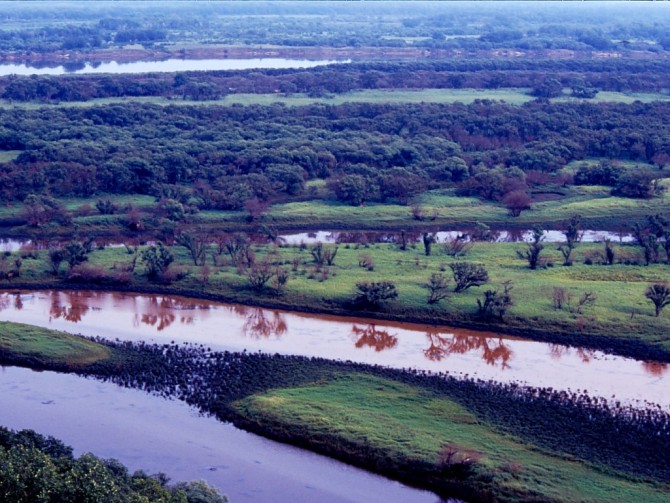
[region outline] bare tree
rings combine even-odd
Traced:
[[[502,293],[497,290],[486,290],[484,293],[484,300],[477,299],[478,311],[479,315],[485,317],[495,317],[502,321],[507,312],[514,303],[511,295],[512,285],[510,280],[503,283],[503,289]]]
[[[605,259],[605,263],[608,265],[612,265],[614,263],[615,257],[615,253],[614,248],[612,243],[610,239],[605,239],[604,242]]]
[[[183,231],[176,235],[176,243],[181,246],[187,249],[191,258],[195,266],[204,264],[206,250],[208,243],[208,238],[203,236],[199,236],[186,231]]]
[[[266,285],[275,274],[275,271],[268,259],[262,261],[256,262],[251,266],[247,272],[248,283],[251,288],[258,292],[262,291]]]
[[[449,278],[440,273],[432,273],[427,283],[423,285],[429,292],[427,300],[428,304],[436,304],[441,300],[449,297],[450,293],[448,290]]]
[[[444,243],[444,250],[446,254],[454,258],[464,256],[471,250],[474,245],[474,243],[468,240],[466,235],[460,234],[452,237],[447,238]]]
[[[322,242],[318,242],[315,246],[310,249],[310,252],[313,258],[316,265],[321,266],[325,264],[332,266],[338,251],[338,246],[332,247],[328,247],[324,246]]]
[[[487,270],[485,269],[483,265],[466,262],[458,262],[450,264],[450,265],[456,285],[454,292],[458,293],[474,286],[480,286],[488,282],[489,278]]]

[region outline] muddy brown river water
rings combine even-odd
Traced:
[[[403,368],[409,367],[502,382],[519,382],[533,386],[576,391],[583,390],[593,395],[641,406],[646,402],[655,403],[670,410],[670,373],[667,364],[643,361],[607,354],[599,351],[538,342],[492,333],[415,324],[383,322],[368,319],[306,314],[184,298],[176,296],[86,291],[39,291],[16,293],[0,293],[0,320],[32,324],[70,332],[116,339],[168,343],[172,341],[201,343],[215,350],[250,351],[323,357]]]

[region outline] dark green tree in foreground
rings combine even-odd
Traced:
[[[644,295],[648,299],[655,305],[655,316],[658,317],[665,306],[670,305],[670,286],[666,283],[655,283],[648,286]]]
[[[124,465],[115,460],[102,460],[91,454],[85,454],[76,459],[72,454],[72,449],[52,437],[44,437],[30,430],[14,432],[0,427],[0,501],[16,503],[51,503],[74,502],[117,503],[133,502],[140,503],[224,503],[228,500],[216,490],[202,482],[179,483],[173,486],[167,486],[168,479],[163,473],[150,476],[141,471],[130,474]]]

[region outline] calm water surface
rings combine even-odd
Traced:
[[[400,234],[391,232],[367,231],[354,231],[350,232],[338,231],[317,231],[288,234],[280,234],[276,240],[290,245],[325,243],[398,243],[401,239]],[[629,243],[634,241],[633,235],[599,230],[584,230],[582,237],[582,242],[600,242],[608,239],[616,243]],[[532,238],[532,230],[499,230],[494,232],[496,242],[530,242]],[[28,239],[0,238],[0,251],[16,251],[33,246],[33,242]],[[468,230],[445,230],[437,232],[438,243],[468,234]],[[565,236],[563,232],[554,230],[544,231],[543,241],[549,243],[559,243],[565,241]],[[419,232],[405,234],[407,242],[418,242],[422,239]],[[100,243],[109,246],[123,246],[117,241],[112,239],[107,241],[100,239]],[[45,248],[49,243],[38,242],[34,244],[41,249]],[[267,241],[267,236],[251,235],[261,241]]]
[[[143,469],[149,473],[164,472],[175,481],[201,479],[219,488],[233,503],[250,502],[282,503],[287,502],[408,502],[435,503],[440,499],[428,491],[421,491],[307,451],[264,439],[208,417],[204,417],[182,402],[170,401],[135,390],[72,375],[33,371],[11,367],[0,367],[0,425],[14,429],[32,429],[46,435],[51,435],[74,447],[76,456],[89,451],[100,457],[118,459],[132,470]]]
[[[11,75],[52,75],[75,74],[133,74],[163,72],[235,70],[258,69],[307,68],[337,63],[345,63],[349,61],[323,60],[303,60],[280,58],[252,58],[250,59],[204,59],[200,60],[178,59],[169,59],[161,61],[147,61],[120,63],[116,61],[96,64],[87,63],[46,67],[34,67],[23,64],[0,64],[0,76]]]
[[[249,351],[314,356],[384,365],[397,368],[410,367],[503,382],[520,382],[535,386],[587,391],[591,394],[642,406],[646,400],[670,409],[670,374],[667,364],[634,360],[597,351],[531,341],[492,333],[353,318],[311,315],[189,299],[175,296],[80,291],[68,292],[46,292],[0,293],[0,320],[27,323],[77,333],[129,340],[168,343],[172,341],[202,343],[216,350]]]

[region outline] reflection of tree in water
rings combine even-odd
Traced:
[[[287,331],[287,324],[280,312],[276,311],[271,312],[261,308],[250,308],[245,310],[246,318],[245,322],[242,328],[242,334],[254,339],[259,339],[268,338],[272,336],[279,338]]]
[[[192,315],[182,314],[178,318],[174,311],[191,311],[197,309],[209,309],[208,304],[197,304],[187,299],[176,298],[172,297],[150,296],[148,300],[147,312],[141,315],[141,322],[147,325],[156,326],[157,331],[161,331],[172,325],[177,319],[183,324],[191,324],[195,321]]]
[[[4,294],[0,295],[0,311],[1,311],[9,307],[10,302],[10,298],[8,294]]]
[[[398,343],[398,339],[396,335],[391,335],[388,331],[382,330],[378,330],[374,324],[370,324],[363,328],[353,325],[352,330],[352,334],[358,339],[355,343],[355,348],[360,348],[367,346],[374,348],[378,352],[395,347]]]
[[[440,361],[453,353],[462,354],[469,352],[481,350],[483,360],[490,365],[500,365],[502,369],[510,367],[508,363],[512,355],[511,349],[505,345],[502,337],[497,339],[490,337],[473,335],[457,334],[441,334],[436,331],[428,331],[426,334],[430,344],[428,348],[424,350],[424,354],[430,361]]]
[[[15,297],[14,302],[14,306],[15,310],[19,311],[22,310],[23,306],[23,302],[21,294],[16,294]]]
[[[663,376],[668,369],[668,364],[659,362],[651,361],[642,362],[643,369],[648,373],[654,376],[659,377]]]
[[[550,344],[550,353],[551,357],[555,359],[559,359],[563,356],[571,354],[572,349],[575,349],[576,355],[580,358],[583,363],[588,363],[595,358],[596,350],[581,347],[577,348],[573,348],[559,344]]]
[[[82,320],[83,316],[89,311],[89,300],[88,295],[84,292],[73,292],[66,294],[52,293],[52,301],[50,309],[50,315],[51,319],[63,319],[70,322],[76,323]],[[67,300],[62,304],[60,299],[62,294]]]

